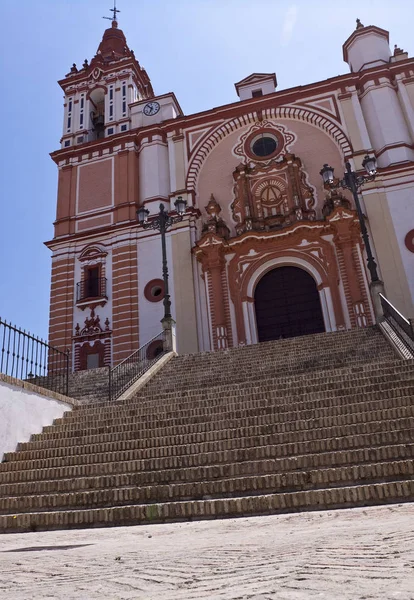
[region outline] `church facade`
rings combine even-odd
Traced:
[[[161,240],[158,231],[141,228],[135,212],[143,205],[155,217],[162,202],[171,213],[179,196],[187,202],[186,216],[168,231],[166,241],[172,311],[176,324],[178,353],[212,351],[284,337],[368,326],[376,320],[357,211],[351,194],[345,189],[325,189],[320,173],[323,164],[330,163],[339,179],[343,176],[345,160],[360,174],[365,155],[377,157],[377,176],[362,187],[360,197],[372,248],[387,298],[405,315],[414,318],[414,60],[398,48],[390,52],[388,31],[359,23],[343,46],[343,55],[350,68],[350,73],[298,88],[277,91],[276,74],[253,73],[235,85],[239,101],[201,113],[185,116],[173,92],[155,96],[150,80],[114,20],[103,36],[96,55],[79,69],[75,65],[60,83],[65,95],[63,136],[60,149],[51,154],[60,172],[54,238],[46,243],[53,253],[49,342],[56,347],[70,351],[73,370],[117,364],[159,333],[163,314],[164,285],[161,273]]]

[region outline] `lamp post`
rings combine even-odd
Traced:
[[[163,323],[172,319],[171,312],[171,304],[168,283],[168,268],[166,250],[166,231],[174,224],[183,220],[184,215],[186,211],[186,202],[180,195],[174,204],[177,214],[178,215],[174,216],[166,212],[164,204],[160,204],[160,209],[158,215],[154,218],[148,221],[149,210],[142,206],[137,211],[137,218],[140,225],[145,229],[150,229],[159,230],[161,235],[162,253],[162,267],[164,286],[164,298],[163,302],[164,308],[164,314]]]
[[[366,155],[362,164],[366,171],[367,175],[358,176],[351,168],[349,161],[345,162],[346,171],[342,180],[335,182],[334,175],[334,169],[325,163],[320,173],[324,181],[331,189],[342,188],[347,188],[352,192],[355,203],[360,225],[362,235],[367,255],[367,263],[371,278],[371,283],[375,283],[380,281],[377,271],[377,266],[371,249],[368,232],[366,226],[364,217],[359,200],[358,191],[366,182],[374,180],[377,169],[375,158]]]

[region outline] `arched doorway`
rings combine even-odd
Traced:
[[[255,294],[255,306],[258,335],[259,342],[310,334],[324,332],[325,328],[318,290],[315,281],[311,275],[301,268],[289,266],[283,266],[269,271],[261,278],[256,287]]]

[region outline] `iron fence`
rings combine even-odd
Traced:
[[[413,320],[405,317],[392,305],[386,297],[379,293],[381,302],[384,318],[399,337],[413,352],[414,350],[414,333]]]
[[[109,371],[109,400],[113,401],[118,398],[154,364],[166,353],[165,348],[165,334],[163,330],[162,332],[155,336],[148,342]]]
[[[4,321],[0,317],[0,373],[22,380],[27,381],[34,384],[68,396],[69,368],[69,354],[61,351],[51,346],[42,339]]]

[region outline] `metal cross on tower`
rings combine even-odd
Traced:
[[[110,9],[109,10],[114,13],[112,17],[101,17],[112,21],[117,21],[117,13],[118,13],[122,12],[116,8],[116,0],[114,0],[114,8]]]

